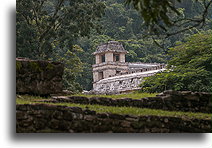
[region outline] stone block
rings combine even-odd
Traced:
[[[91,121],[95,119],[96,119],[96,117],[92,115],[85,115],[84,118],[84,120]]]
[[[179,95],[178,91],[171,90],[167,90],[162,93],[164,94],[175,95]]]
[[[89,104],[90,100],[89,98],[80,96],[71,96],[73,97],[68,97],[70,101],[70,102],[77,103],[85,104]]]
[[[63,119],[65,120],[72,121],[73,118],[72,113],[71,111],[65,111],[63,115]]]
[[[16,119],[20,120],[27,119],[28,118],[28,114],[26,112],[20,111],[16,111]]]
[[[82,108],[78,107],[70,107],[71,111],[75,113],[82,113],[82,111],[83,113]]]
[[[108,118],[108,114],[104,113],[98,113],[97,116],[99,118]]]
[[[62,77],[64,69],[64,65],[62,64],[63,63],[38,60],[22,59],[17,58],[16,61],[16,93],[32,94],[41,95],[45,95],[59,93],[62,91]]]
[[[114,119],[122,120],[126,118],[122,115],[116,114],[109,114],[109,118]]]

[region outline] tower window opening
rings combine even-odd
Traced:
[[[116,62],[120,60],[120,58],[119,54],[114,54],[114,62]]]
[[[104,63],[105,61],[105,55],[101,55],[101,62]]]

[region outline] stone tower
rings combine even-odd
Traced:
[[[93,54],[94,56],[95,54],[95,64],[91,67],[93,67],[93,81],[95,86],[95,82],[97,82],[102,79],[114,76],[121,74],[119,73],[127,72],[128,68],[128,64],[126,63],[125,62],[125,55],[127,52],[124,48],[122,44],[116,41],[109,41],[109,42],[98,46],[97,49]]]

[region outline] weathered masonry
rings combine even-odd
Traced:
[[[96,51],[92,54],[95,55],[96,62],[93,66],[93,91],[96,93],[104,94],[111,93],[117,93],[129,91],[137,89],[139,89],[138,85],[139,85],[144,77],[147,77],[153,75],[159,71],[163,71],[165,66],[164,64],[152,63],[127,63],[125,60],[125,55],[128,53],[124,48],[122,44],[116,41],[108,41],[110,42],[98,46]]]
[[[153,97],[134,99],[128,98],[116,99],[101,97],[97,97],[69,96],[55,96],[50,99],[38,100],[34,103],[30,104],[16,104],[16,133],[48,133],[52,132],[63,133],[207,133],[212,133],[212,120],[210,115],[212,111],[211,108],[212,94],[203,92],[175,91],[168,90]],[[82,108],[74,106],[70,107],[62,105],[58,105],[58,103],[97,104],[105,106],[111,106],[122,107],[120,106],[130,107],[145,108],[175,111],[180,111],[184,114],[166,114],[160,113],[160,115],[148,114],[123,114],[107,112],[101,112],[90,109],[88,107]],[[193,115],[189,115],[185,112],[192,112]],[[198,114],[200,113],[208,113],[206,114]],[[196,114],[198,116],[192,116]]]
[[[126,64],[125,61],[125,55],[127,52],[120,43],[112,41],[107,44],[104,44],[97,47],[97,51],[92,54],[95,55],[96,63],[97,64],[93,65],[93,75],[94,83],[102,79],[114,76],[122,72],[122,73],[127,72],[128,66],[127,62]]]
[[[42,95],[46,95],[60,93],[62,92],[62,77],[64,69],[64,64],[63,64],[59,62],[55,62],[40,60],[32,60],[25,58],[16,58],[16,93],[31,94]]]
[[[187,117],[166,116],[144,115],[138,116],[123,114],[124,115],[109,113],[99,113],[93,110],[80,108],[81,107],[73,107],[45,104],[20,104],[16,106],[16,132],[19,133],[211,133],[211,118],[203,119],[199,119]]]

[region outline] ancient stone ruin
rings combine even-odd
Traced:
[[[93,89],[94,93],[99,94],[113,94],[130,91],[134,90],[139,89],[139,85],[145,76],[146,77],[151,76],[158,72],[165,70],[165,64],[153,63],[131,63],[125,62],[125,55],[128,53],[124,48],[122,44],[116,41],[109,41],[109,42],[98,46],[96,51],[92,54],[95,55],[95,59],[96,63],[92,66],[93,68]]]
[[[25,94],[25,93],[29,94],[44,95],[53,94],[62,92],[62,77],[64,69],[64,65],[63,64],[59,62],[55,62],[39,60],[32,60],[24,58],[16,58],[16,93],[20,93]]]
[[[212,120],[210,116],[203,118],[186,115],[186,112],[201,113],[211,113],[211,93],[185,91],[181,92],[175,91],[164,91],[164,92],[155,97],[151,97],[138,99],[132,99],[128,98],[118,99],[95,97],[90,98],[79,96],[56,96],[51,99],[38,100],[33,104],[16,104],[16,133],[48,133],[52,132],[69,133],[186,133],[211,133]],[[66,103],[89,104],[97,104],[107,106],[132,107],[143,108],[158,109],[172,111],[183,111],[185,115],[181,114],[180,116],[176,114],[157,115],[149,114],[141,115],[123,114],[119,114],[108,112],[101,112],[93,110],[88,107],[84,108],[80,107],[57,105],[59,103]]]
[[[171,111],[195,112],[208,113],[212,113],[212,94],[210,93],[205,92],[177,91],[168,90],[161,93],[159,94],[155,97],[147,97],[138,99],[126,98],[115,99],[106,97],[90,97],[92,98],[81,96],[56,96],[52,97],[52,99],[37,101],[37,102],[42,103],[46,102],[47,103],[67,103],[88,104],[96,104],[106,106],[127,107],[147,108],[152,109],[159,109]]]

